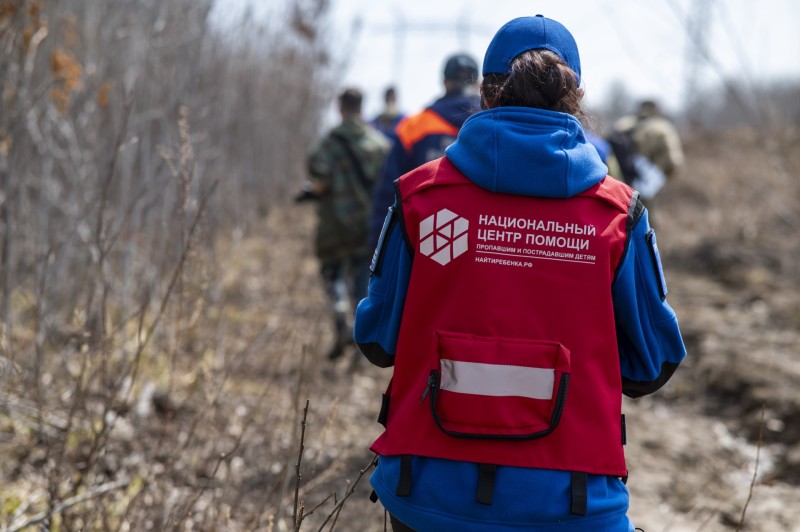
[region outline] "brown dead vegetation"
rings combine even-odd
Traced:
[[[297,0],[284,14],[299,33],[285,40],[222,42],[204,26],[210,2],[58,2],[0,0],[0,323],[0,526],[4,531],[43,527],[55,530],[383,530],[384,512],[367,501],[371,441],[380,433],[375,418],[389,373],[369,366],[353,353],[333,365],[323,358],[333,334],[310,243],[314,220],[311,206],[280,206],[288,188],[302,180],[302,155],[313,135],[330,86],[330,57],[324,47],[325,0]],[[796,127],[777,130],[745,128],[686,137],[688,166],[660,195],[656,217],[667,276],[690,354],[684,365],[661,394],[624,404],[629,423],[631,513],[638,525],[650,531],[797,529],[800,488],[800,401],[795,390],[798,377],[800,254],[799,136]],[[278,77],[269,65],[286,66]]]

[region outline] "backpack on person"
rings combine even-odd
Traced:
[[[372,179],[368,176],[363,164],[356,153],[348,137],[334,131],[330,137],[344,152],[351,168],[352,172],[345,172],[343,184],[347,186],[347,200],[337,201],[334,205],[335,218],[342,228],[354,234],[366,233],[371,209],[371,194],[374,183],[374,176]],[[366,234],[363,240],[366,241]]]
[[[623,130],[614,130],[606,139],[611,147],[622,173],[622,180],[627,184],[639,192],[641,197],[645,200],[654,198],[666,182],[666,176],[660,168],[639,152],[634,137],[636,127]]]

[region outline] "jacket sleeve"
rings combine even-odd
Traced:
[[[388,211],[372,261],[370,278],[367,297],[360,302],[356,310],[354,326],[354,339],[361,351],[369,361],[380,367],[389,367],[394,365],[394,359],[399,331],[412,264],[412,254],[403,235],[403,231],[398,212],[399,207],[395,204]]]
[[[641,217],[633,222],[627,248],[612,288],[624,395],[635,398],[655,392],[668,381],[686,354],[676,315],[666,300],[667,289],[654,232],[649,225],[647,211],[641,207]]]
[[[317,187],[324,188],[328,188],[331,180],[332,167],[330,155],[330,147],[327,137],[319,142],[311,151],[308,155],[307,160],[307,168],[309,179],[318,183]]]

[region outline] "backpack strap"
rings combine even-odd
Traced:
[[[570,513],[577,515],[586,515],[587,507],[588,475],[584,472],[573,471],[571,474],[571,506]]]
[[[478,464],[478,479],[476,497],[476,502],[486,505],[491,505],[493,500],[493,495],[497,465],[491,464],[482,464]]]
[[[390,400],[392,384],[393,379],[390,379],[389,383],[386,390],[382,395],[381,406],[377,421],[385,428],[387,423],[389,410]]]
[[[626,419],[625,414],[621,414],[621,442],[623,446],[627,444],[627,434]]]
[[[330,135],[332,139],[336,140],[339,145],[343,148],[358,178],[359,184],[367,191],[371,191],[373,184],[367,177],[363,167],[360,161],[356,155],[350,143],[347,138],[339,133],[334,132]]]
[[[638,152],[633,137],[635,127],[628,130],[615,130],[605,139],[611,146],[612,151],[616,159],[622,174],[621,176],[614,176],[622,179],[625,183],[629,185],[637,178],[638,174],[636,167],[634,164],[634,158]]]
[[[395,493],[396,496],[401,497],[407,497],[411,494],[412,476],[412,455],[400,455],[400,473]]]

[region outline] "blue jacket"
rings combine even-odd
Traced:
[[[458,131],[467,118],[480,109],[480,97],[455,92],[440,98],[422,112],[408,117],[401,121],[391,138],[393,146],[384,165],[381,177],[373,190],[373,203],[370,223],[369,242],[371,246],[375,246],[387,211],[394,201],[394,189],[393,182],[402,175],[425,163],[442,156],[446,147],[454,141]],[[403,126],[411,126],[404,130]]]
[[[602,161],[605,163],[608,157],[611,152],[611,146],[607,141],[600,137],[588,131],[585,131],[585,135],[587,140],[595,147]]]
[[[400,457],[382,456],[370,482],[387,510],[415,530],[516,531],[526,529],[547,530],[634,530],[627,517],[628,493],[620,478],[589,474],[587,510],[585,517],[570,514],[570,472],[499,466],[496,475],[493,505],[476,504],[477,464],[421,457],[413,457],[414,488],[408,498],[394,495],[400,473]],[[569,198],[604,179],[607,171],[594,148],[589,144],[578,121],[569,115],[536,109],[508,107],[480,112],[467,120],[446,155],[455,166],[476,184],[495,192],[557,198]],[[628,245],[612,286],[624,394],[635,397],[657,391],[669,378],[686,354],[675,314],[666,301],[666,286],[654,236],[648,237],[651,232],[646,211],[641,205],[630,232]],[[392,365],[414,253],[406,244],[399,217],[388,214],[375,256],[368,297],[357,306],[354,336],[359,346],[378,346],[383,357],[373,361],[382,366]],[[525,169],[538,168],[534,175]]]

